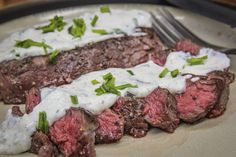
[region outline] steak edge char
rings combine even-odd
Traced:
[[[161,88],[157,88],[147,96],[145,98],[146,104],[145,104],[143,112],[145,120],[151,125],[155,127],[157,127],[165,131],[172,133],[177,128],[179,123],[179,119],[177,113],[176,101],[174,96],[166,89]]]
[[[147,134],[148,130],[148,125],[144,119],[143,115],[142,114],[145,102],[143,98],[128,97],[127,95],[127,97],[123,97],[119,98],[113,106],[112,109],[113,110],[118,114],[124,117],[125,122],[125,126],[124,131],[125,133],[132,136],[136,138],[144,137]]]
[[[0,63],[0,98],[6,103],[25,103],[25,92],[29,90],[33,87],[40,89],[40,88],[52,85],[58,86],[63,84],[70,83],[73,79],[77,78],[81,75],[89,72],[113,67],[114,68],[128,68],[145,62],[152,58],[155,63],[164,64],[168,52],[163,51],[165,48],[152,29],[145,28],[141,29],[148,34],[141,36],[126,36],[118,38],[114,38],[91,44],[61,53],[57,57],[57,65],[50,64],[48,56],[43,56],[29,57],[22,60],[13,60]]]
[[[96,119],[98,123],[98,127],[95,132],[95,143],[98,144],[107,143],[111,143],[115,142],[119,140],[123,137],[124,131],[124,119],[115,113],[111,110],[110,109],[106,109],[106,110],[99,114],[96,118]]]
[[[72,108],[66,111],[66,115],[61,118],[55,122],[54,123],[50,128],[49,131],[49,136],[52,141],[56,144],[65,157],[95,157],[96,155],[94,144],[95,142],[95,136],[94,132],[96,128],[95,124],[94,123],[94,119],[87,113],[84,110],[76,108]]]

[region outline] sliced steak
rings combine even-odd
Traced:
[[[144,137],[147,134],[148,130],[148,125],[144,118],[142,114],[145,102],[143,98],[127,97],[122,97],[117,100],[117,102],[113,105],[112,109],[118,114],[123,116],[125,120],[125,133],[132,136],[136,138]]]
[[[96,129],[96,133],[95,138],[96,144],[108,143],[112,143],[117,141],[121,139],[123,137],[124,131],[124,119],[115,113],[111,110],[109,109],[107,109],[101,113],[97,116],[98,128]]]
[[[71,109],[67,111],[65,116],[64,116],[58,120],[50,127],[49,132],[50,137],[53,142],[58,146],[60,151],[62,152],[65,157],[93,157],[96,155],[94,146],[95,138],[94,140],[95,134],[94,135],[95,127],[93,118],[84,111],[80,109],[75,108],[71,108]]]
[[[72,50],[61,53],[57,56],[57,65],[50,64],[48,56],[43,56],[29,57],[22,60],[13,60],[0,63],[0,91],[2,100],[6,103],[25,103],[25,92],[30,90],[33,86],[37,89],[47,86],[54,85],[56,86],[69,83],[74,79],[84,74],[92,71],[104,69],[112,67],[123,68],[131,67],[145,62],[152,58],[151,56],[155,56],[155,62],[162,64],[164,64],[166,55],[164,50],[165,48],[152,29],[142,29],[147,34],[143,36],[126,36],[118,38],[109,39],[104,41],[86,45]],[[163,58],[157,61],[159,56]]]
[[[218,88],[219,88],[221,92],[220,91],[220,96],[217,102],[214,106],[212,110],[208,113],[207,117],[210,118],[214,118],[219,116],[223,114],[226,108],[226,105],[229,99],[229,86],[234,80],[234,74],[231,73],[226,71],[222,72],[223,71],[216,71],[208,74],[208,79],[213,79],[217,81],[218,81]]]
[[[30,89],[30,90],[26,92],[26,103],[25,108],[27,109],[25,109],[27,114],[31,113],[33,111],[34,107],[38,105],[40,103],[41,99],[40,91],[34,87]]]
[[[18,106],[13,106],[12,109],[12,115],[17,117],[21,117],[25,114],[20,110],[20,107]]]
[[[184,39],[186,40],[181,40],[178,42],[177,43],[175,49],[178,51],[182,51],[191,53],[192,55],[196,55],[198,54],[201,47],[198,45],[194,43],[190,40],[188,39]]]
[[[201,119],[205,117],[209,111],[213,109],[214,105],[217,103],[220,93],[220,91],[217,84],[217,81],[213,79],[209,80],[208,80],[204,78],[199,78],[201,79],[195,82],[191,82],[190,80],[187,80],[187,85],[185,92],[181,94],[176,94],[175,97],[177,101],[177,107],[179,114],[180,119],[186,122],[192,123]]]
[[[157,127],[165,131],[172,133],[177,128],[179,123],[179,119],[177,115],[176,101],[174,97],[168,90],[161,88],[157,88],[151,93],[147,96],[145,98],[146,103],[144,109],[143,113],[146,121],[151,125],[155,127]]]
[[[31,146],[29,151],[30,151],[31,153],[38,154],[39,157],[55,157],[59,155],[59,152],[56,146],[52,145],[54,144],[52,143],[47,135],[40,131],[36,131],[32,136],[31,142]]]

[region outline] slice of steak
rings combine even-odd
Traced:
[[[208,80],[204,78],[200,78],[199,80],[195,82],[191,82],[190,80],[187,80],[187,85],[185,92],[181,94],[176,94],[175,97],[177,101],[177,107],[180,119],[186,122],[191,123],[195,122],[206,116],[209,111],[213,109],[218,100],[220,92],[220,89],[218,88],[217,81],[213,79],[209,80]]]
[[[214,118],[219,116],[223,114],[226,108],[226,105],[229,99],[229,86],[234,80],[234,74],[231,73],[226,71],[222,72],[223,71],[215,71],[208,74],[208,79],[216,79],[214,80],[218,81],[218,87],[220,90],[221,91],[220,96],[217,102],[212,110],[208,113],[207,117],[210,118]]]
[[[30,151],[31,153],[38,154],[39,157],[55,157],[59,155],[59,152],[56,146],[52,145],[54,144],[52,143],[47,135],[40,131],[36,131],[32,136],[31,142],[31,146],[29,151]]]
[[[13,106],[12,109],[12,115],[17,117],[21,117],[25,114],[20,110],[20,107],[18,106]]]
[[[180,40],[180,41],[176,43],[175,49],[178,51],[182,51],[191,53],[192,55],[196,55],[198,54],[201,47],[198,45],[194,43],[190,40],[188,39],[183,39],[185,40]]]
[[[128,97],[127,95],[127,97],[123,97],[119,98],[115,104],[113,105],[112,110],[113,110],[120,115],[121,115],[124,117],[125,121],[125,130],[124,128],[125,133],[132,136],[136,138],[144,137],[147,134],[148,130],[148,125],[144,118],[142,114],[145,102],[143,98]]]
[[[124,131],[124,119],[115,113],[111,110],[110,109],[106,109],[106,110],[99,114],[96,118],[96,119],[98,123],[98,127],[96,130],[95,135],[96,133],[95,138],[96,144],[108,143],[112,143],[117,141],[121,139],[123,137]]]
[[[29,57],[22,60],[13,60],[0,63],[0,91],[2,100],[6,103],[25,103],[25,92],[30,90],[33,87],[40,89],[40,88],[52,85],[58,86],[63,84],[70,83],[73,79],[77,78],[83,74],[93,71],[109,68],[111,67],[124,68],[132,67],[145,62],[152,58],[151,56],[161,56],[162,58],[160,62],[162,65],[165,61],[165,48],[153,30],[147,28],[142,30],[147,34],[142,36],[125,36],[117,38],[114,38],[99,42],[85,45],[84,47],[81,47],[61,53],[57,56],[57,64],[51,64],[49,61],[49,56],[43,56]]]
[[[81,109],[76,108],[72,108],[66,111],[66,115],[61,118],[58,120],[50,127],[49,132],[50,139],[56,144],[65,157],[95,157],[96,154],[94,146],[95,140],[95,135],[94,131],[95,131],[94,119],[87,113]]]
[[[40,103],[41,99],[40,91],[36,88],[34,87],[32,88],[28,91],[26,93],[26,102],[25,109],[27,114],[31,113],[33,111],[34,107],[38,105]]]
[[[161,88],[157,88],[151,93],[147,96],[145,98],[146,103],[144,109],[143,113],[146,121],[151,125],[155,127],[157,127],[165,131],[172,133],[177,128],[179,123],[179,119],[177,115],[176,101],[174,96],[166,89]]]

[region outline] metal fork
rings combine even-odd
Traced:
[[[189,39],[193,41],[193,42],[205,47],[214,48],[212,49],[218,50],[224,53],[229,54],[235,54],[236,56],[236,48],[234,49],[227,48],[215,45],[207,42],[201,39],[194,34],[181,23],[177,20],[174,17],[167,9],[163,8],[159,8],[158,10],[157,8],[157,12],[159,16],[159,17],[156,16],[152,13],[151,13],[153,25],[154,30],[155,30],[160,37],[163,42],[169,47],[171,47],[173,48],[178,41],[182,39]]]

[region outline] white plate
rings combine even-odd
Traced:
[[[224,156],[227,157],[235,157],[236,153],[236,127],[235,123],[236,119],[236,94],[236,83],[232,83],[231,88],[230,99],[228,103],[226,112],[221,117],[214,119],[207,119],[194,125],[181,124],[173,134],[166,133],[157,129],[152,129],[145,138],[137,139],[128,136],[124,136],[121,141],[113,144],[96,145],[97,156],[100,157],[165,157],[220,157]],[[201,38],[215,44],[233,48],[236,48],[236,29],[231,28],[227,25],[192,13],[190,12],[172,8],[168,8],[174,15],[174,16]],[[36,24],[47,21],[47,20],[55,15],[62,15],[66,17],[77,17],[81,12],[88,11],[92,11],[99,8],[96,4],[91,6],[88,6],[62,9],[54,11],[32,15],[14,20],[0,25],[0,40],[6,37],[13,32],[18,31]],[[128,4],[122,4],[118,5],[110,5],[111,8],[134,9],[141,9],[149,11],[153,11],[160,6],[154,5]],[[10,105],[7,106],[0,103],[0,121],[2,121],[7,109],[11,107]],[[236,72],[236,56],[231,56],[231,71]],[[33,154],[26,153],[14,156],[15,157],[29,157],[34,156]],[[0,155],[1,156],[11,157],[5,155]]]

